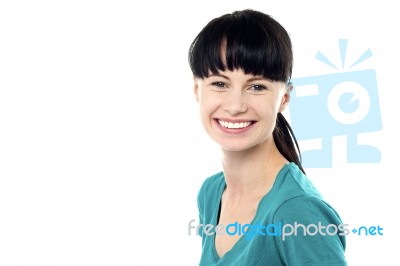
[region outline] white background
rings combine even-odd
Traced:
[[[271,14],[286,28],[292,37],[295,57],[294,78],[335,72],[313,58],[319,49],[333,60],[340,60],[337,39],[349,38],[349,55],[357,57],[369,47],[375,55],[360,65],[358,69],[376,69],[384,129],[361,137],[366,142],[379,148],[383,154],[381,164],[347,164],[345,160],[345,139],[339,137],[335,139],[333,169],[306,169],[309,175],[325,197],[339,212],[346,223],[359,226],[381,225],[385,236],[348,237],[347,256],[349,265],[398,265],[400,259],[398,250],[399,194],[396,184],[398,177],[398,100],[400,85],[398,78],[400,44],[397,37],[400,24],[398,4],[394,1],[224,1],[121,1],[76,0],[62,1],[2,1],[0,5],[0,265],[198,265],[201,248],[200,237],[188,236],[188,221],[197,218],[196,194],[204,178],[221,170],[219,150],[203,132],[192,92],[192,78],[187,62],[188,47],[195,36],[211,18],[239,9],[252,8]]]

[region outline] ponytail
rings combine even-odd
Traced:
[[[294,162],[304,174],[306,174],[301,164],[301,157],[300,150],[298,144],[291,127],[285,118],[281,113],[278,113],[275,128],[273,132],[273,137],[276,145],[280,153],[290,162]]]

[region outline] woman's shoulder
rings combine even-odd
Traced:
[[[313,197],[322,199],[322,196],[318,190],[311,181],[299,168],[296,164],[290,163],[285,166],[280,172],[277,177],[277,179],[274,185],[275,190],[287,200],[292,198],[296,198],[302,196]]]
[[[202,188],[206,189],[215,187],[217,185],[221,185],[221,183],[224,183],[224,175],[222,171],[206,178],[203,183],[201,187]]]
[[[275,215],[284,217],[289,215],[290,216],[298,214],[300,216],[305,216],[317,213],[324,216],[326,215],[335,217],[340,219],[338,214],[334,208],[326,201],[308,177],[292,162],[287,168],[281,179],[277,189],[277,194],[279,199],[275,208]]]
[[[209,198],[214,195],[214,196],[218,195],[218,191],[223,188],[221,187],[225,185],[225,181],[223,172],[222,171],[206,178],[200,188],[198,195],[199,198]]]

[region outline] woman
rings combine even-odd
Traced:
[[[344,256],[345,242],[345,228],[335,210],[325,202],[306,176],[300,162],[298,144],[289,125],[281,113],[288,105],[292,88],[290,82],[293,60],[291,42],[287,32],[279,23],[269,16],[257,11],[246,10],[224,15],[209,22],[196,37],[189,50],[189,62],[194,78],[194,93],[199,104],[202,123],[209,136],[221,147],[223,172],[207,178],[199,191],[198,202],[201,226],[199,232],[202,237],[202,253],[200,265],[291,265],[346,265]],[[209,228],[220,228],[211,234]]]

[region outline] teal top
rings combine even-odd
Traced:
[[[221,197],[226,185],[223,172],[218,173],[205,180],[198,194],[198,201],[200,224],[207,225],[206,227],[199,227],[199,233],[202,238],[202,253],[200,265],[209,266],[216,265],[220,266],[227,265],[232,266],[237,265],[250,266],[263,265],[278,266],[283,265],[294,266],[298,265],[305,266],[316,265],[320,266],[347,265],[344,255],[345,245],[345,239],[344,235],[348,233],[337,212],[327,203],[323,199],[311,182],[294,163],[288,163],[280,170],[270,191],[261,199],[255,216],[251,224],[245,226],[246,230],[238,230],[241,225],[233,223],[215,231],[219,215]],[[244,232],[232,249],[220,258],[216,251],[214,242],[215,238],[215,232],[230,234]]]

